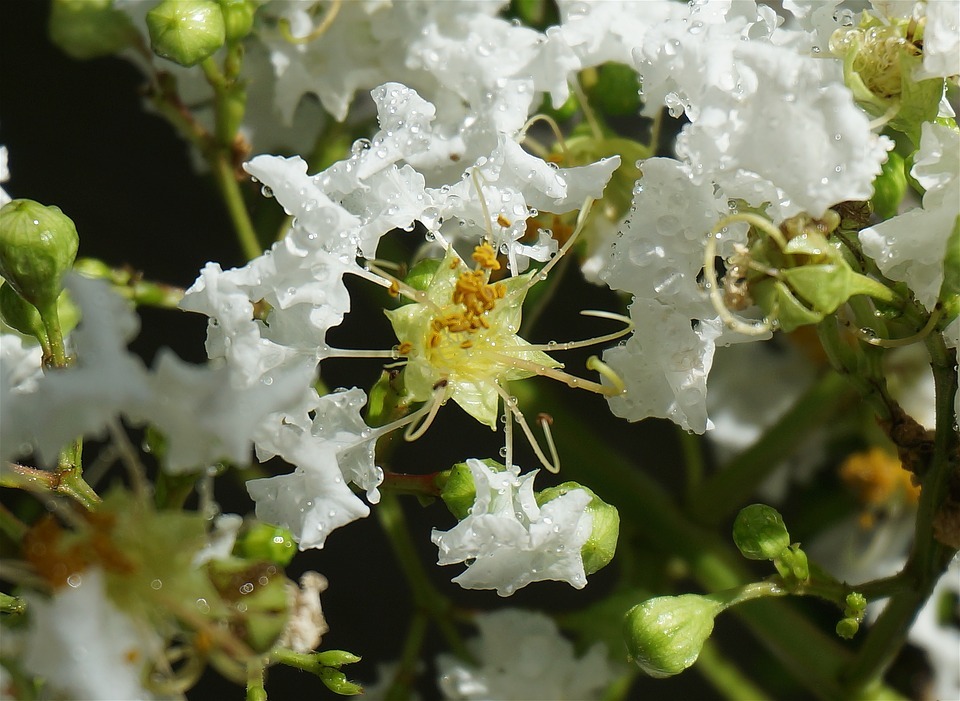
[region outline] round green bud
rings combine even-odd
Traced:
[[[343,665],[359,662],[362,658],[348,651],[340,650],[328,650],[316,653],[316,658],[319,663],[326,667],[331,667],[339,669]]]
[[[136,30],[127,15],[113,8],[113,0],[53,0],[48,27],[50,40],[69,56],[74,59],[83,60],[114,54],[132,44],[136,37]]]
[[[226,41],[233,42],[241,40],[251,32],[257,7],[256,3],[249,0],[218,0],[223,14]]]
[[[458,463],[449,470],[441,475],[441,498],[454,516],[459,520],[463,520],[470,512],[476,499],[476,490],[472,474],[466,463]],[[491,459],[483,459],[482,462],[493,471],[501,472],[505,469],[503,465]]]
[[[333,692],[342,696],[353,696],[363,693],[363,688],[359,685],[348,680],[345,674],[336,669],[328,667],[324,667],[319,670],[318,675],[322,682]]]
[[[883,219],[889,219],[897,214],[908,187],[904,159],[897,152],[890,152],[886,161],[882,166],[881,173],[873,181],[874,194],[871,200],[875,213]]]
[[[640,86],[639,74],[632,68],[626,65],[618,63],[606,63],[599,68],[597,81],[591,92],[592,103],[605,114],[613,116],[625,116],[638,114],[641,102],[639,94]]]
[[[777,509],[761,504],[753,504],[741,510],[735,520],[733,528],[733,540],[744,557],[753,560],[772,560],[781,554],[790,544],[790,538],[782,518]]]
[[[234,555],[247,560],[271,562],[281,566],[286,566],[291,561],[297,550],[292,534],[288,529],[270,524],[257,522],[253,524],[238,537],[234,547]]]
[[[226,42],[226,31],[223,13],[219,4],[213,0],[165,0],[148,12],[146,17],[152,48],[157,55],[184,66],[196,65],[212,55]]]
[[[620,517],[617,508],[606,503],[591,490],[575,482],[567,482],[555,487],[545,489],[536,495],[537,504],[541,507],[548,502],[573,490],[580,489],[588,493],[591,498],[586,510],[592,517],[592,530],[590,536],[581,548],[582,557],[585,574],[590,575],[606,566],[612,559],[615,553],[619,534]]]
[[[0,289],[0,317],[7,325],[25,335],[34,337],[44,346],[48,345],[47,332],[39,312],[36,307],[26,301],[7,284],[1,284]],[[80,319],[81,314],[79,308],[73,303],[68,291],[65,290],[57,300],[57,307],[62,334],[65,335],[75,328]]]
[[[725,607],[723,603],[701,595],[688,594],[679,596],[667,596],[654,598],[635,606],[627,612],[625,620],[625,640],[630,657],[644,673],[656,678],[663,678],[676,675],[688,668],[696,661],[704,643],[712,632],[715,618]]]
[[[867,599],[860,592],[851,592],[845,599],[845,616],[862,618],[867,604]]]
[[[859,630],[859,622],[854,618],[842,618],[837,624],[835,630],[837,635],[842,638],[848,640],[853,638]]]
[[[16,199],[4,205],[0,212],[0,274],[22,298],[41,309],[54,305],[61,292],[63,276],[71,267],[76,256],[79,240],[75,225],[58,207],[42,205],[32,200]]]

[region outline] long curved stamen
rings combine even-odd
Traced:
[[[620,376],[608,365],[602,361],[596,356],[590,356],[586,362],[586,367],[590,370],[596,371],[604,378],[609,381],[618,394],[622,394],[625,390],[625,384]]]
[[[411,421],[404,434],[404,439],[408,442],[412,442],[418,440],[429,429],[445,400],[446,390],[446,381],[442,381],[435,389],[433,398],[428,407],[425,420],[418,424]]]
[[[749,324],[736,317],[727,307],[723,299],[721,288],[718,282],[715,260],[720,231],[731,223],[745,222],[772,236],[782,250],[787,244],[781,232],[764,219],[751,214],[744,213],[725,216],[710,232],[704,249],[704,274],[709,299],[718,315],[728,328],[742,334],[754,336],[764,335],[772,330],[772,324],[766,319],[758,324]]]
[[[618,331],[588,339],[566,342],[553,342],[545,344],[534,344],[512,348],[503,348],[499,351],[505,353],[516,352],[521,352],[533,350],[546,351],[562,351],[597,345],[622,338],[632,332],[634,328],[634,323],[629,317],[620,314],[598,310],[582,310],[580,315],[608,319],[624,322],[625,327]]]
[[[281,18],[278,23],[279,30],[284,40],[291,44],[307,44],[319,38],[327,31],[337,15],[341,7],[343,0],[331,0],[331,4],[324,16],[322,20],[310,33],[303,37],[297,37],[292,35],[290,21],[285,18]]]
[[[483,351],[491,356],[512,367],[529,371],[537,375],[557,380],[573,388],[583,389],[606,396],[613,396],[620,393],[617,389],[571,375],[565,372],[537,363],[509,356],[497,351]]]
[[[484,221],[484,226],[486,230],[488,241],[492,246],[495,240],[492,228],[490,212],[484,195],[482,191],[482,186],[480,180],[479,170],[475,167],[471,169],[471,180],[477,192],[480,205]]]
[[[863,342],[872,345],[885,348],[893,348],[907,346],[921,341],[932,332],[940,318],[942,310],[938,306],[930,315],[924,327],[916,333],[909,336],[897,339],[886,339],[877,337],[865,329],[853,327],[853,329],[859,339]]]
[[[397,347],[389,350],[346,349],[335,348],[326,346],[318,349],[318,355],[319,359],[334,358],[384,358],[396,360],[402,356]]]
[[[513,413],[505,410],[503,416],[504,420],[505,460],[506,467],[510,468],[513,464]]]
[[[363,275],[358,271],[348,271],[386,288],[391,289],[413,301],[430,307],[436,311],[440,311],[439,307],[431,300],[425,292],[416,289],[370,262],[366,261],[366,271],[371,276]]]
[[[536,114],[529,119],[523,126],[520,131],[520,138],[525,141],[528,140],[527,133],[528,129],[536,123],[541,121],[547,123],[551,129],[558,144],[565,160],[571,160],[570,154],[564,137],[557,123],[551,116],[544,114]]]
[[[526,421],[522,413],[518,408],[516,399],[512,397],[497,383],[492,383],[503,400],[506,411],[511,413],[521,428],[536,456],[543,466],[549,471],[555,474],[560,471],[559,461],[556,456],[555,445],[552,450],[554,461],[548,460]],[[552,445],[552,435],[549,440]]]
[[[546,279],[547,275],[569,250],[577,240],[585,225],[588,216],[595,200],[588,197],[584,202],[578,214],[576,225],[574,230],[568,239],[553,257],[540,269],[539,273],[532,275],[528,282],[523,288],[519,288],[515,293],[525,294],[532,287],[542,280]]]

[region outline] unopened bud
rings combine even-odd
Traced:
[[[648,675],[657,678],[664,678],[681,673],[696,661],[704,643],[712,633],[715,617],[725,608],[725,604],[706,596],[688,594],[679,596],[667,596],[654,598],[635,606],[625,616],[625,638],[630,658]]]
[[[53,0],[48,28],[51,41],[73,59],[84,60],[114,54],[128,46],[135,40],[137,33],[129,18],[124,13],[113,8],[113,0]]]
[[[255,523],[239,536],[233,551],[237,556],[247,560],[271,562],[283,567],[289,564],[296,552],[296,544],[290,531],[285,528],[265,523]]]
[[[875,179],[873,183],[874,193],[871,203],[876,214],[883,219],[888,219],[896,215],[907,190],[908,185],[903,158],[895,152],[890,152],[886,161],[882,166],[881,173]]]
[[[0,212],[0,274],[21,297],[40,309],[49,308],[55,303],[61,292],[63,276],[71,268],[77,252],[79,240],[75,225],[58,207],[42,205],[32,200],[16,199],[4,205]]]
[[[471,471],[467,463],[457,463],[447,473],[441,489],[441,498],[449,510],[458,520],[462,520],[468,516],[476,498],[476,489]],[[492,470],[499,472],[505,470],[504,466],[491,459],[483,459],[483,463]]]
[[[581,548],[582,557],[585,574],[590,575],[606,566],[613,558],[618,540],[620,520],[618,510],[598,497],[593,491],[575,482],[567,482],[555,487],[546,489],[538,493],[536,497],[538,505],[542,506],[548,502],[570,491],[578,489],[585,491],[591,498],[585,510],[592,516],[592,530],[590,536]]]
[[[253,26],[254,16],[257,8],[255,3],[250,0],[218,0],[223,14],[225,30],[225,37],[227,42],[234,42],[242,39],[249,34]]]
[[[343,665],[359,662],[362,658],[348,651],[340,650],[328,650],[316,653],[315,657],[320,664],[326,667],[331,667],[339,669]]]
[[[191,66],[199,63],[212,55],[226,42],[226,31],[223,13],[219,4],[213,0],[165,0],[148,12],[146,17],[152,48],[157,55],[184,66]]]
[[[790,545],[789,534],[781,516],[777,510],[769,506],[761,504],[753,504],[741,510],[735,520],[733,528],[733,540],[744,557],[753,560],[773,560]]]

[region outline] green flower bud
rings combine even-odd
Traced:
[[[545,489],[536,495],[537,504],[542,507],[546,503],[575,489],[582,489],[590,495],[591,499],[586,509],[593,519],[592,533],[581,549],[585,574],[590,575],[606,566],[612,559],[615,553],[619,534],[620,517],[617,509],[599,498],[592,490],[575,482],[568,482],[555,487]]]
[[[250,0],[218,0],[223,14],[226,41],[233,42],[240,40],[247,36],[252,29],[255,14],[257,7],[255,3]]]
[[[626,65],[618,63],[608,63],[601,66],[598,71],[598,79],[591,91],[592,103],[605,114],[613,116],[624,116],[633,115],[639,112],[641,102],[639,97],[640,83],[639,76],[634,69]]]
[[[651,599],[632,608],[627,614],[625,620],[625,638],[630,658],[648,675],[657,678],[664,678],[678,674],[692,665],[699,655],[703,645],[713,631],[715,617],[725,608],[725,604],[706,596],[688,594],[679,596],[667,596]]]
[[[359,662],[362,658],[350,652],[342,650],[329,650],[316,653],[315,657],[320,664],[326,667],[339,668],[344,665]]]
[[[42,205],[32,200],[18,199],[5,204],[0,211],[0,274],[20,296],[41,310],[55,304],[62,290],[62,278],[72,265],[77,252],[79,240],[75,225],[58,207]]]
[[[138,34],[125,13],[112,9],[113,0],[53,0],[48,28],[51,41],[73,59],[84,60],[114,54],[132,44]]]
[[[446,478],[441,488],[441,498],[454,516],[459,520],[466,518],[476,499],[476,489],[470,469],[465,463],[457,463],[446,474]],[[493,470],[503,471],[503,466],[490,459],[482,461]]]
[[[809,566],[807,557],[797,543],[783,550],[773,561],[774,564],[785,583],[788,587],[795,587],[809,580]]]
[[[270,524],[258,522],[250,526],[237,539],[234,549],[234,555],[249,561],[264,561],[274,563],[282,567],[288,565],[296,553],[296,546],[291,533],[288,529]]]
[[[896,215],[908,187],[903,158],[895,152],[889,152],[887,161],[882,165],[881,174],[876,177],[873,183],[874,193],[871,203],[877,215],[884,219],[888,219]]]
[[[404,278],[405,283],[417,290],[424,291],[429,287],[441,263],[440,259],[428,258],[419,261],[413,266]]]
[[[318,676],[328,689],[340,695],[357,695],[363,693],[363,688],[359,685],[349,681],[343,673],[335,669],[328,667],[324,667],[320,671]]]
[[[37,308],[23,299],[7,284],[2,284],[0,288],[0,318],[8,325],[22,334],[36,338],[43,347],[47,347],[49,343],[47,332]],[[63,336],[69,333],[78,323],[81,315],[80,311],[72,301],[68,291],[63,291],[57,301],[57,306]]]
[[[290,582],[276,565],[264,562],[253,563],[237,558],[211,560],[206,566],[210,581],[222,598],[230,607],[230,627],[251,649],[258,653],[266,652],[273,646],[282,634],[288,620],[289,598],[287,587]]]
[[[851,639],[855,636],[859,629],[859,622],[853,618],[843,618],[837,624],[835,630],[838,636],[847,640]]]
[[[226,42],[226,31],[223,13],[219,4],[213,0],[165,0],[148,12],[146,16],[152,48],[157,55],[184,66],[191,66],[199,63],[212,55]]]
[[[733,540],[744,557],[753,560],[772,560],[781,554],[790,544],[789,534],[779,512],[772,507],[762,504],[753,504],[741,510],[735,520],[733,528]]]
[[[866,599],[860,592],[852,592],[845,598],[845,610],[844,615],[850,617],[855,617],[862,620],[867,603]]]

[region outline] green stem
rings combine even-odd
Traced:
[[[735,458],[722,470],[703,482],[689,498],[687,512],[699,522],[712,525],[721,522],[741,506],[755,488],[768,475],[781,464],[783,459],[803,441],[813,429],[827,422],[851,400],[853,394],[842,376],[829,371],[809,388],[786,413],[749,448]]]
[[[912,586],[895,595],[871,629],[855,660],[842,678],[846,689],[852,697],[881,677],[902,646],[920,608],[924,605],[956,551],[937,541],[934,535],[934,522],[939,511],[945,504],[951,475],[956,471],[957,435],[954,428],[954,400],[957,390],[957,373],[955,353],[947,351],[940,334],[932,334],[926,341],[932,361],[936,391],[936,428],[932,461],[924,472],[917,516],[914,546],[904,574],[912,580]]]
[[[18,543],[25,537],[29,527],[4,505],[0,502],[0,530],[8,536],[13,542]],[[2,480],[0,480],[0,486],[2,486]]]
[[[428,617],[424,611],[419,610],[414,612],[400,659],[398,668],[395,673],[390,686],[386,692],[385,697],[386,701],[404,701],[410,697],[412,685],[415,680],[428,625]]]
[[[52,471],[29,467],[11,463],[7,463],[6,468],[0,474],[0,487],[10,487],[36,492],[51,492],[61,494],[72,498],[88,510],[95,510],[101,501],[100,497],[96,493],[83,479],[78,469]]]
[[[428,497],[440,497],[441,489],[437,484],[438,473],[421,474],[409,474],[385,472],[383,481],[380,486],[380,490],[385,490],[397,494],[404,494]]]
[[[261,255],[264,250],[259,242],[243,198],[239,184],[234,174],[234,169],[224,153],[220,149],[208,155],[208,160],[232,222],[238,241],[245,256],[251,260]]]
[[[728,699],[741,701],[747,699],[754,701],[762,701],[770,697],[758,687],[729,660],[724,657],[716,644],[708,639],[704,644],[693,669],[700,673],[722,696]]]
[[[249,661],[247,667],[246,701],[267,701],[268,697],[265,687],[264,665],[260,659]]]
[[[686,500],[688,504],[695,498],[698,490],[702,484],[705,470],[704,458],[700,437],[684,430],[678,426],[675,431],[681,448],[686,476]]]
[[[464,660],[470,660],[471,656],[464,644],[449,615],[450,603],[431,583],[421,563],[409,533],[398,496],[385,491],[375,512],[386,534],[411,589],[415,604],[430,617],[443,635],[452,651]]]
[[[63,368],[68,365],[56,299],[52,302],[38,309],[46,334],[51,356],[49,362],[52,367]]]

